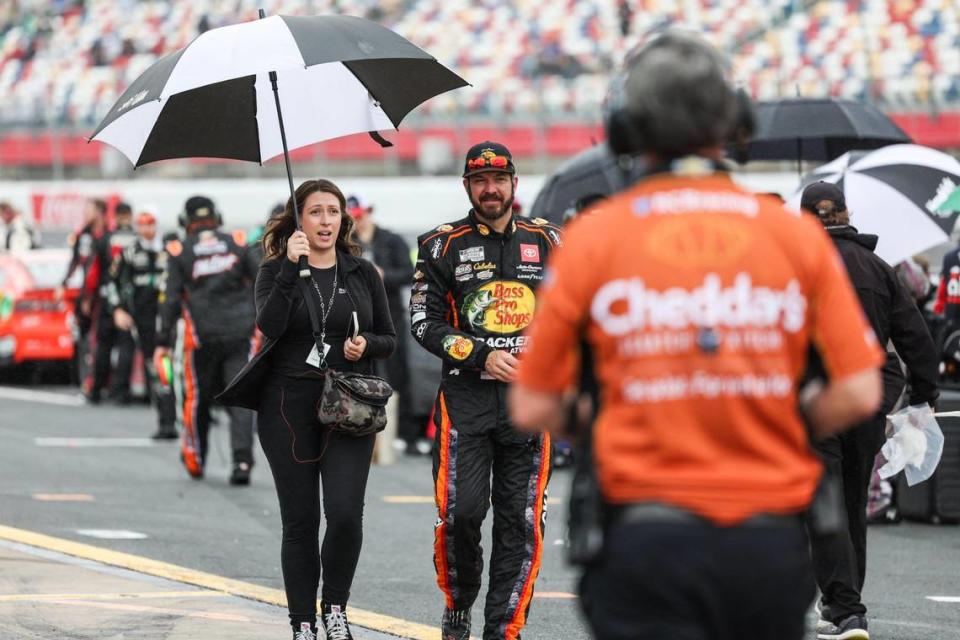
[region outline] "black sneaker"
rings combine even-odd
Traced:
[[[245,486],[250,484],[251,466],[248,462],[240,462],[234,464],[232,473],[229,480],[229,484],[237,486]]]
[[[155,440],[172,440],[177,439],[179,435],[174,426],[170,425],[169,426],[161,425],[154,434],[150,437]]]
[[[445,609],[442,619],[441,626],[441,640],[469,640],[471,628],[471,613],[469,609],[456,610],[452,609]]]
[[[293,640],[317,640],[316,630],[311,627],[310,623],[306,622],[300,623],[300,630],[294,630],[293,635]]]
[[[867,621],[865,617],[857,615],[852,615],[836,623],[818,623],[817,628],[817,636],[818,640],[869,640],[869,634],[867,628]]]
[[[332,605],[322,604],[322,620],[327,640],[354,640],[350,630],[345,609],[345,605]]]

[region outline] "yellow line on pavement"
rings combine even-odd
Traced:
[[[0,525],[0,539],[19,543],[127,569],[132,571],[188,584],[286,608],[286,600],[284,591],[265,587],[135,555],[106,549],[16,528]],[[350,612],[351,621],[358,626],[414,640],[435,640],[439,634],[437,628],[351,607]]]
[[[225,597],[231,595],[224,592],[206,591],[167,591],[124,593],[93,594],[89,593],[55,594],[0,594],[0,602],[32,602],[78,600],[111,600],[144,599],[194,598],[211,597]]]

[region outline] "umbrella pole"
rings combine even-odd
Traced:
[[[290,194],[291,201],[293,205],[293,213],[296,231],[301,231],[299,212],[292,175],[292,171],[279,97],[276,71],[270,71],[269,77],[274,95],[279,127]],[[306,256],[300,256],[298,263],[298,273],[301,278],[310,278],[311,274]],[[261,8],[258,13],[260,19],[265,18],[265,11]]]
[[[276,71],[270,71],[269,76],[274,96],[277,114],[286,170],[291,200],[293,204],[293,212],[296,229],[300,230],[300,217],[292,175],[292,169],[290,160],[278,91],[277,76]],[[298,261],[299,275],[302,278],[310,278],[311,274],[306,256],[301,256]]]

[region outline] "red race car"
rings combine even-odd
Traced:
[[[68,370],[74,356],[74,341],[75,323],[73,310],[82,277],[80,270],[76,271],[60,301],[56,299],[55,291],[65,272],[70,259],[70,251],[65,249],[40,249],[16,254],[0,254],[0,367],[28,364],[58,363]]]

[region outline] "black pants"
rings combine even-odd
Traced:
[[[199,452],[199,463],[202,468],[207,458],[210,421],[210,408],[214,398],[236,375],[247,362],[250,350],[250,339],[220,342],[205,342],[198,348],[185,348],[183,358],[184,380],[181,401],[182,409],[184,453]],[[227,407],[230,418],[230,437],[234,463],[243,462],[252,463],[253,425],[253,414],[251,410],[238,407]]]
[[[175,399],[171,388],[162,384],[153,362],[153,355],[156,345],[156,313],[138,314],[135,318],[138,346],[142,355],[146,372],[146,378],[149,388],[151,400],[156,408],[158,417],[158,424],[161,430],[173,430],[176,419],[176,412]]]
[[[846,526],[837,534],[811,537],[811,547],[817,583],[821,591],[821,614],[824,619],[837,622],[852,614],[863,615],[867,612],[860,598],[866,574],[866,507],[868,498],[870,477],[875,457],[883,444],[885,417],[881,415],[837,436],[819,442],[815,446],[824,464],[832,468],[836,477],[842,479]]]
[[[798,518],[795,525],[719,528],[704,521],[700,524],[641,522],[610,525],[601,557],[585,572],[580,586],[582,606],[597,640],[730,640],[748,638],[759,640],[802,640],[805,628],[805,613],[814,596],[806,534]]]
[[[289,378],[277,375],[270,377],[262,392],[258,421],[259,438],[275,480],[282,523],[281,564],[291,623],[297,631],[301,622],[316,623],[316,597],[322,573],[321,599],[326,603],[346,605],[348,599],[362,544],[362,520],[365,490],[375,442],[375,435],[358,438],[336,434],[320,428],[315,414],[322,384],[319,380]],[[326,526],[322,546],[318,545],[321,511],[321,485]]]
[[[438,513],[435,534],[434,560],[439,588],[444,592],[447,608],[469,609],[479,593],[483,568],[483,550],[481,546],[481,526],[492,502],[494,515],[488,589],[485,606],[484,640],[515,640],[526,621],[541,560],[546,510],[546,489],[550,475],[551,449],[549,435],[529,436],[515,430],[506,417],[506,385],[486,383],[475,392],[449,391],[449,386],[439,393],[435,415],[437,430],[433,461]]]
[[[96,350],[93,381],[90,391],[91,397],[99,399],[109,378],[111,384],[110,395],[116,399],[127,400],[130,394],[129,383],[135,345],[131,333],[117,328],[113,321],[112,314],[107,310],[105,302],[101,301],[96,323]],[[112,350],[116,347],[118,354],[118,364],[113,376],[110,375]]]

